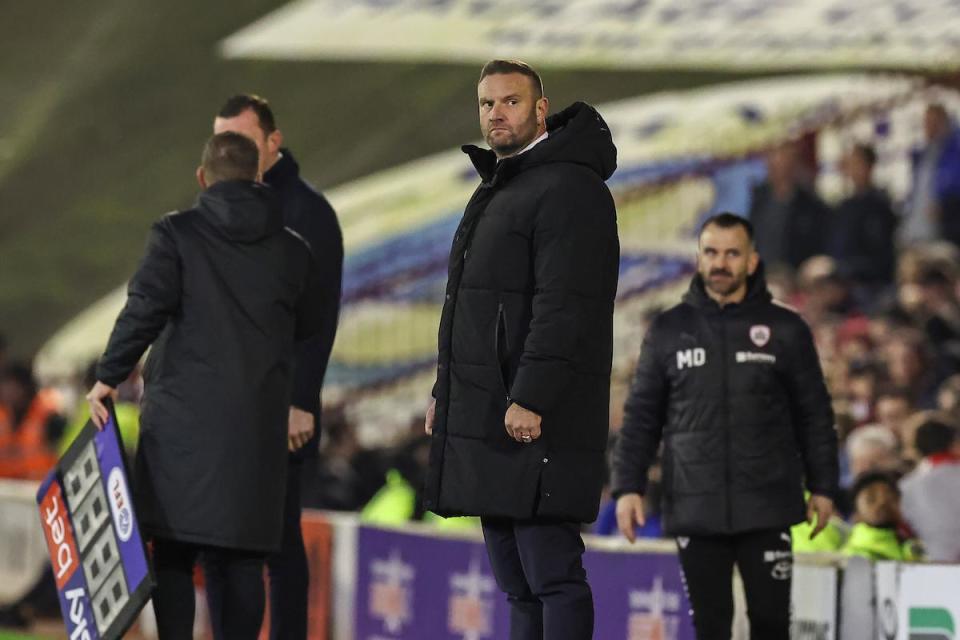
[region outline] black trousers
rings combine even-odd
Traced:
[[[215,614],[211,610],[211,622],[216,640],[255,640],[258,636],[264,613],[263,554],[180,542],[163,538],[155,538],[153,542],[153,558],[157,584],[153,596],[153,602],[160,640],[192,640],[195,611],[195,594],[193,580],[194,565],[202,555],[206,577],[215,576],[221,586],[219,611]]]
[[[270,586],[270,640],[305,640],[307,636],[307,619],[309,576],[301,526],[301,477],[302,463],[291,458],[288,470],[281,552],[266,557]],[[207,571],[206,575],[208,602],[212,620],[224,619],[223,579],[221,575]]]
[[[698,640],[730,640],[734,611],[732,575],[734,564],[739,568],[744,587],[750,626],[750,637],[754,640],[790,640],[790,594],[793,559],[789,529],[777,530],[765,530],[728,536],[708,536],[678,537],[677,541],[686,590],[693,610],[693,618]]]
[[[506,594],[510,609],[510,640],[591,640],[593,631],[594,613],[592,594],[582,562],[584,548],[578,524],[572,522],[528,521],[494,518],[481,518],[483,534],[494,576],[500,589]]]

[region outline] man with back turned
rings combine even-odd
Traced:
[[[94,420],[101,426],[108,416],[102,402],[129,374],[149,345],[153,346],[144,371],[145,387],[133,488],[141,526],[153,543],[153,561],[157,584],[153,600],[161,640],[192,637],[194,610],[193,566],[200,554],[217,566],[227,586],[223,619],[213,621],[217,638],[252,639],[258,636],[264,609],[263,565],[266,554],[280,549],[287,457],[287,427],[295,342],[318,332],[322,310],[310,292],[316,273],[308,245],[285,227],[272,190],[258,183],[259,162],[256,144],[238,133],[220,133],[208,141],[197,176],[203,190],[194,208],[166,215],[152,227],[145,256],[129,285],[127,302],[119,316],[97,369],[97,382],[88,395]]]
[[[583,566],[579,523],[596,519],[604,471],[612,348],[612,321],[619,266],[619,249],[614,202],[604,182],[616,168],[616,150],[605,122],[592,107],[579,102],[550,117],[539,74],[522,62],[495,60],[484,66],[478,86],[480,126],[490,150],[464,146],[482,180],[467,206],[453,243],[439,333],[438,375],[425,427],[433,440],[423,506],[439,515],[479,515],[493,572],[510,605],[511,640],[584,640],[592,637],[593,601]]]

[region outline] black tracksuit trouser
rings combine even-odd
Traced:
[[[288,469],[281,551],[266,557],[269,582],[270,616],[270,640],[307,640],[309,574],[301,526],[301,487],[302,463],[291,456]],[[208,571],[206,576],[207,584],[208,604],[213,621],[221,619],[225,605],[223,594],[224,585],[219,575]]]
[[[263,578],[264,554],[224,548],[186,543],[164,538],[154,538],[153,543],[153,556],[156,585],[153,596],[153,603],[157,621],[159,640],[192,640],[195,612],[194,566],[202,556],[207,579],[215,575],[220,584],[222,604],[219,611],[210,613],[215,640],[257,640],[264,613],[264,585]]]
[[[743,582],[750,625],[750,637],[754,640],[790,640],[790,596],[793,559],[789,528],[748,532],[735,535],[678,537],[677,542],[686,591],[693,611],[693,618],[698,640],[730,640],[734,611],[733,586],[732,576],[734,564],[738,568]]]

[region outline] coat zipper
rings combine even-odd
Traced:
[[[500,357],[500,339],[501,323],[505,324],[503,302],[499,300],[498,305],[497,317],[495,325],[495,341],[494,345],[497,370],[504,390],[508,404],[511,400],[507,383]],[[509,351],[509,346],[506,347]]]
[[[729,532],[733,528],[732,505],[732,492],[731,485],[732,481],[731,462],[731,443],[728,386],[728,359],[726,325],[726,321],[721,308],[720,315],[720,322],[722,353],[722,388],[724,424],[725,481],[725,495],[727,528]]]

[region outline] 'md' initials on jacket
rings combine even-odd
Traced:
[[[704,348],[694,348],[690,349],[680,350],[676,352],[677,364],[677,369],[682,370],[686,368],[703,366],[706,362],[706,353]]]

